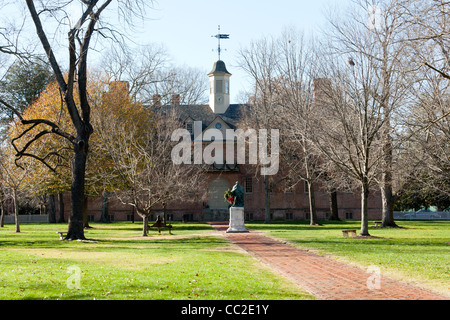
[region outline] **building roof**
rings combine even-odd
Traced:
[[[173,112],[178,116],[180,121],[183,122],[190,118],[194,121],[202,121],[203,130],[212,123],[217,116],[218,116],[232,128],[236,128],[241,120],[242,120],[245,114],[250,108],[250,106],[246,104],[230,104],[225,113],[221,114],[215,114],[208,105],[170,105],[162,106],[158,107],[157,112],[161,112],[163,114],[167,114]]]
[[[211,71],[207,76],[219,73],[223,73],[231,75],[232,74],[227,71],[225,64],[222,60],[219,60],[215,62]]]

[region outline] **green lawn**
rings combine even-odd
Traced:
[[[275,222],[271,224],[255,223],[246,223],[247,227],[253,230],[265,231],[269,235],[285,240],[296,246],[311,249],[316,253],[331,255],[342,261],[349,262],[364,267],[372,265],[380,267],[382,274],[406,281],[409,281],[450,296],[450,221],[396,221],[402,229],[382,228],[375,228],[371,221],[369,231],[372,236],[379,238],[369,239],[361,239],[343,238],[341,229],[356,228],[359,234],[360,221],[344,221],[340,222],[324,221],[321,227],[310,227],[307,221]]]
[[[87,231],[86,236],[93,242],[61,241],[55,231],[66,231],[66,224],[21,224],[21,233],[14,233],[14,226],[10,224],[0,229],[0,299],[177,299],[201,299],[205,300],[226,299],[234,300],[311,299],[315,298],[298,289],[285,279],[280,277],[248,255],[238,251],[223,238],[215,234],[209,225],[201,223],[174,223],[173,236],[164,231],[159,235],[153,230],[150,237],[141,237],[141,223],[118,222],[110,224],[91,223],[94,228]],[[322,227],[310,227],[307,222],[302,222],[246,223],[248,229],[266,232],[270,236],[285,240],[297,246],[365,267],[375,265],[380,267],[383,274],[408,281],[412,281],[441,293],[449,295],[450,271],[450,221],[398,221],[404,229],[384,229],[370,228],[370,233],[378,239],[360,239],[342,238],[341,229],[359,228],[359,222],[324,222]],[[70,270],[80,270],[80,289],[70,288],[76,273]]]
[[[225,299],[259,299],[263,300],[282,299],[315,299],[309,295],[293,286],[285,279],[280,277],[248,255],[236,252],[229,242],[213,234],[210,226],[206,224],[189,224],[175,223],[172,237],[163,231],[161,236],[154,230],[149,237],[141,237],[141,223],[122,223],[103,224],[92,223],[93,228],[86,232],[86,238],[97,240],[94,242],[60,241],[57,231],[67,231],[66,224],[21,224],[21,233],[15,233],[13,224],[0,229],[0,299],[178,299],[202,299],[206,300]],[[76,288],[76,273],[79,269],[80,289]]]

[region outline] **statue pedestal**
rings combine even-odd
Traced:
[[[238,233],[247,232],[249,231],[245,228],[244,221],[244,208],[242,207],[230,207],[229,211],[230,213],[229,227],[226,232],[229,233]]]

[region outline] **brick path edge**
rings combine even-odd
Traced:
[[[251,231],[247,233],[226,233],[228,222],[208,222],[211,226],[222,234],[227,239],[260,261],[281,274],[309,293],[322,300],[450,300],[444,296],[419,287],[386,277],[371,270],[365,270],[330,258],[315,254]]]

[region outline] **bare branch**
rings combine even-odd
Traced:
[[[445,78],[450,80],[450,75],[441,70],[437,69],[437,68],[427,62],[425,62],[424,65],[437,72]]]

